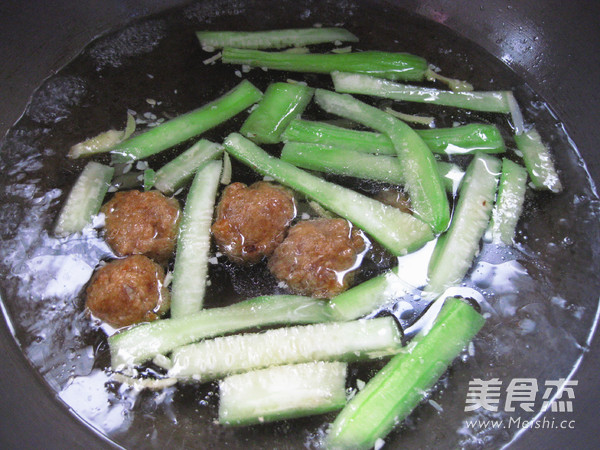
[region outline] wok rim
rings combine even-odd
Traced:
[[[526,1],[507,10],[509,2],[493,1],[483,10],[473,10],[468,14],[461,14],[469,0],[455,2],[435,1],[396,1],[389,4],[413,10],[426,17],[438,20],[440,12],[447,16],[445,24],[502,59],[509,49],[505,41],[499,43],[497,39],[520,25],[514,22],[515,11],[524,13],[522,22],[533,26],[545,22],[547,26],[556,26],[556,16],[573,17],[573,11],[580,11],[580,27],[574,28],[570,22],[556,28],[554,34],[568,36],[568,45],[553,54],[547,54],[543,63],[535,68],[523,66],[516,57],[510,67],[552,105],[562,105],[557,111],[578,147],[594,180],[600,180],[600,156],[594,153],[593,143],[599,140],[599,130],[593,126],[593,114],[582,115],[572,103],[580,102],[592,107],[594,111],[600,110],[600,96],[592,89],[593,80],[600,79],[600,64],[590,64],[587,69],[590,82],[575,92],[562,90],[560,85],[574,85],[580,81],[578,73],[566,72],[561,80],[547,80],[543,75],[551,72],[552,68],[565,63],[575,66],[584,61],[591,61],[600,49],[600,33],[590,35],[589,31],[594,17],[600,16],[600,5],[597,1],[591,6],[583,0],[576,0],[567,4],[553,0],[546,3],[543,13],[533,18],[532,2]],[[27,360],[14,340],[6,321],[0,321],[0,348],[6,356],[6,363],[0,366],[0,375],[5,382],[0,387],[0,398],[4,398],[5,408],[1,416],[0,444],[8,448],[18,446],[24,448],[55,448],[67,446],[74,448],[106,448],[115,446],[95,430],[73,416]],[[85,45],[102,31],[121,26],[133,18],[157,12],[175,4],[183,4],[189,2],[176,1],[168,5],[163,2],[148,0],[124,10],[119,0],[112,0],[102,5],[109,11],[99,22],[92,5],[86,16],[80,16],[82,30],[63,30],[78,36],[69,41],[68,49],[62,48],[55,53],[56,58],[47,60],[35,70],[36,74],[19,80],[19,73],[33,70],[29,64],[21,61],[21,66],[15,69],[5,68],[0,72],[0,79],[8,81],[8,89],[19,83],[35,87],[79,52]],[[512,444],[512,448],[540,447],[591,448],[598,442],[595,431],[597,419],[585,411],[592,411],[600,398],[597,388],[596,374],[600,364],[600,339],[596,334],[575,376],[585,388],[577,391],[573,416],[577,422],[576,437],[552,430],[530,430]],[[16,0],[10,0],[3,6],[12,13],[8,15],[16,26],[7,27],[2,33],[13,33],[11,41],[25,42],[26,38],[18,29],[31,29],[31,20],[37,21]],[[32,89],[18,89],[17,99],[11,97],[9,106],[2,102],[0,129],[2,135],[24,109]],[[43,1],[30,0],[39,15],[44,14]],[[577,42],[585,42],[577,56],[569,55]],[[30,56],[35,55],[35,36],[29,36]],[[47,17],[41,22],[49,28],[52,23],[52,14],[45,10]],[[53,14],[59,14],[61,6],[68,7],[71,3],[63,0]],[[0,54],[7,54],[6,47],[0,47]],[[536,50],[541,53],[548,52],[546,47]],[[36,406],[33,411],[24,404]]]

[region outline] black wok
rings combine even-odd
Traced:
[[[564,2],[556,0],[540,1],[424,1],[379,2],[394,8],[403,8],[445,25],[477,44],[505,63],[551,106],[565,126],[585,160],[594,180],[600,181],[600,155],[597,149],[600,133],[597,121],[600,102],[597,83],[600,78],[600,33],[599,29],[600,3],[583,0]],[[102,32],[120,27],[135,18],[163,10],[167,6],[188,3],[183,1],[127,1],[81,2],[61,1],[47,2],[32,0],[24,2],[5,0],[0,7],[0,44],[2,95],[0,102],[0,135],[4,134],[23,111],[31,93],[41,82],[69,61],[92,39]],[[7,325],[0,321],[0,353],[4,359],[0,367],[0,397],[2,404],[0,415],[0,448],[108,448],[112,444],[76,419],[56,397],[26,359],[15,342]],[[600,368],[600,343],[597,336],[574,377],[579,381],[571,417],[577,422],[574,430],[528,430],[513,444],[511,448],[597,448],[600,440],[597,436],[598,418],[596,411],[600,395],[597,373]],[[206,442],[205,448],[218,448],[218,444]],[[283,14],[282,8],[272,14]]]

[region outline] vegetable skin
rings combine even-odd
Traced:
[[[302,113],[312,98],[314,90],[303,85],[277,82],[269,85],[258,105],[251,113],[240,129],[241,134],[258,144],[267,143],[278,143],[282,132],[294,118]]]
[[[397,153],[413,209],[416,215],[431,226],[434,232],[439,233],[446,229],[450,220],[450,212],[448,199],[433,155],[425,143],[408,125],[396,118],[374,107],[360,101],[349,95],[340,94],[318,88],[315,93],[315,101],[326,111],[357,122],[386,134],[390,139]]]
[[[346,29],[335,27],[324,27],[322,28],[307,28],[260,31],[197,31],[196,35],[203,49],[217,49],[228,47],[251,49],[275,49],[287,47],[302,47],[308,45],[340,41],[351,42],[357,42],[358,38]]]
[[[231,90],[222,96],[200,108],[177,117],[118,144],[111,149],[115,162],[126,162],[132,160],[143,159],[167,149],[196,136],[218,125],[243,111],[261,99],[262,93],[248,81],[244,80]]]
[[[79,176],[76,182],[72,188],[63,206],[56,223],[54,234],[59,237],[63,237],[83,230],[86,225],[90,224],[94,215],[98,214],[104,198],[108,190],[114,172],[113,168],[94,162],[89,162]]]
[[[420,81],[424,79],[428,67],[426,61],[421,57],[405,53],[396,53],[373,51],[331,54],[297,54],[286,52],[267,52],[256,50],[233,48],[224,48],[223,52],[222,61],[229,64],[242,64],[254,67],[264,67],[270,69],[295,72],[328,73],[341,70],[354,73],[366,73],[393,80]]]
[[[488,225],[495,198],[498,181],[501,169],[501,161],[492,156],[481,154],[475,156],[471,162],[463,179],[452,222],[446,234],[439,238],[428,268],[429,281],[424,291],[440,294],[447,288],[460,283],[472,265],[474,257],[478,253],[480,241]]]
[[[319,362],[292,365],[276,366],[265,369],[230,376],[219,382],[219,423],[225,425],[250,425],[320,414],[341,409],[346,404],[346,390],[345,385],[347,364],[339,362]]]
[[[394,319],[389,316],[375,319],[344,322],[336,322],[271,329],[261,333],[251,333],[221,337],[178,348],[172,354],[173,366],[169,371],[169,376],[184,379],[191,379],[204,382],[237,373],[279,365],[301,363],[315,361],[353,361],[375,359],[393,355],[401,349],[401,334]]]
[[[174,349],[204,339],[248,328],[279,324],[291,324],[327,322],[331,320],[329,309],[323,301],[306,297],[289,295],[261,296],[224,307],[207,309],[179,318],[171,318],[138,325],[113,335],[108,339],[111,355],[111,366],[116,370],[141,364],[159,355],[168,353]]]
[[[379,439],[383,439],[396,425],[402,422],[423,399],[426,391],[432,387],[452,362],[480,330],[486,320],[468,304],[461,299],[450,298],[445,300],[445,304],[432,327],[427,333],[421,332],[410,342],[403,352],[393,357],[387,365],[366,384],[337,416],[330,429],[326,441],[326,449],[351,449],[356,450],[372,448]]]
[[[211,161],[196,174],[187,198],[183,214],[177,245],[173,278],[171,301],[171,318],[184,317],[200,310],[203,306],[208,270],[208,257],[211,242],[210,227],[212,222],[214,205],[222,169],[222,161]]]
[[[225,140],[223,145],[228,153],[260,173],[271,177],[283,184],[302,193],[331,211],[347,219],[370,235],[395,255],[403,255],[419,248],[432,239],[433,235],[427,224],[410,215],[353,191],[319,178],[268,154],[250,141],[237,133],[232,133]]]
[[[405,85],[378,77],[361,74],[336,72],[332,74],[335,90],[344,93],[369,95],[401,101],[408,101],[455,107],[474,110],[508,114],[512,112],[510,102],[513,95],[511,91],[448,91],[425,87]]]

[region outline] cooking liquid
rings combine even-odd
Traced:
[[[244,76],[263,91],[270,82],[291,79],[306,81],[310,86],[331,88],[330,77],[279,72],[202,62],[213,55],[202,51],[193,32],[199,29],[263,29],[340,24],[361,38],[355,49],[405,51],[426,57],[448,76],[469,80],[478,89],[514,89],[528,123],[534,123],[552,150],[565,190],[558,195],[529,191],[514,248],[502,248],[485,243],[463,285],[483,293],[482,313],[489,319],[480,334],[405,423],[385,440],[389,448],[480,448],[508,443],[519,429],[469,428],[466,421],[479,418],[531,419],[541,410],[543,382],[567,377],[586,351],[598,304],[598,199],[584,164],[562,126],[547,105],[499,60],[440,25],[407,13],[366,2],[323,2],[306,9],[300,5],[269,4],[270,15],[234,1],[219,6],[205,2],[143,20],[93,42],[71,63],[47,81],[33,96],[27,111],[3,141],[1,157],[3,201],[0,212],[2,299],[15,336],[27,357],[61,399],[83,419],[124,447],[179,448],[212,447],[245,448],[317,448],[335,414],[244,428],[228,428],[214,424],[218,399],[216,383],[202,385],[186,384],[156,392],[136,390],[110,380],[106,333],[114,332],[83,315],[83,290],[97,264],[113,256],[96,228],[60,241],[52,237],[53,223],[68,192],[87,161],[69,161],[65,156],[69,146],[111,128],[123,129],[127,110],[135,111],[139,130],[193,109],[228,91]],[[248,268],[236,266],[217,254],[212,260],[206,307],[221,306],[262,294],[288,292],[268,274],[265,263]],[[502,380],[504,389],[516,377],[537,379],[540,389],[532,411],[505,412],[504,395],[498,412],[465,412],[468,384],[473,378]],[[400,259],[401,276],[409,291],[386,309],[397,316],[405,326],[413,322],[424,307],[417,291],[424,283],[430,245],[417,254]],[[471,122],[493,123],[500,126],[509,148],[515,148],[508,117],[431,106],[395,104],[397,110],[434,116],[438,127]],[[375,245],[365,257],[358,283],[399,263]],[[349,389],[354,389],[384,364],[379,362],[350,365]],[[381,184],[328,175],[327,178],[371,195],[382,188]],[[204,135],[216,142],[241,126],[243,114]],[[251,170],[233,161],[233,180],[250,183],[259,179]],[[148,160],[155,170],[187,146],[183,145]],[[312,104],[304,116],[310,120],[328,118]],[[465,166],[468,160],[457,155],[452,161]],[[316,215],[306,204],[299,212]],[[144,170],[133,163],[130,174]],[[137,184],[137,176],[128,176],[128,182]],[[145,370],[150,374],[157,368],[149,365]],[[276,154],[278,146],[265,147]],[[105,155],[95,159],[107,163]],[[186,190],[177,195],[185,200]]]

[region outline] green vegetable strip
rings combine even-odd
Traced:
[[[397,157],[382,155],[375,155],[344,149],[325,146],[318,144],[295,142],[289,142],[282,148],[281,160],[302,168],[312,170],[386,182],[400,185],[404,185],[404,176]],[[456,167],[452,164],[437,162],[438,168],[443,179],[446,189],[452,192],[453,180],[443,177],[446,173]]]
[[[223,169],[220,181],[221,184],[226,185],[230,184],[231,183],[232,175],[232,171],[231,158],[230,158],[228,153],[224,153],[223,156]]]
[[[257,50],[253,50],[230,48],[224,48],[222,58],[223,63],[243,64],[255,67],[264,67],[270,69],[298,72],[321,73],[329,73],[342,70],[353,73],[364,73],[393,80],[418,81],[423,80],[428,67],[426,61],[420,57],[405,53],[392,53],[375,51],[335,54],[295,54],[283,52],[265,52]]]
[[[180,318],[200,311],[203,305],[207,274],[208,256],[210,249],[210,227],[212,222],[215,199],[223,163],[219,160],[210,162],[196,174],[188,195],[185,206],[177,244],[175,263],[173,271],[173,280],[171,300],[171,317]]]
[[[326,442],[327,449],[351,449],[356,450],[372,448],[377,440],[385,438],[392,429],[404,420],[423,399],[425,392],[432,387],[447,368],[479,331],[485,322],[484,318],[465,302],[459,299],[449,298],[428,333],[417,335],[404,352],[397,355],[358,392],[336,418],[330,429]]]
[[[380,78],[366,75],[340,72],[332,74],[335,90],[339,92],[369,95],[401,101],[408,101],[455,107],[473,110],[500,113],[511,113],[510,98],[514,95],[509,91],[461,92],[447,91],[430,88],[404,85]]]
[[[157,172],[152,169],[146,169],[143,173],[143,185],[144,191],[148,191],[152,189],[153,188],[156,181],[156,173]]]
[[[365,131],[354,130],[337,126],[322,122],[317,122],[300,119],[294,119],[282,134],[282,141],[287,142],[302,142],[333,146],[350,150],[379,154],[396,155],[396,152],[388,137],[382,134]]]
[[[447,228],[450,218],[450,212],[448,200],[434,157],[428,147],[419,136],[407,124],[372,106],[366,104],[348,95],[344,95],[325,90],[319,89],[315,93],[315,101],[326,111],[355,121],[386,134],[390,139],[399,157],[405,182],[405,186],[409,194],[414,212],[424,221],[431,225],[432,229],[438,233],[443,231]]]
[[[434,117],[430,117],[403,113],[395,110],[390,107],[386,107],[384,110],[385,112],[398,118],[403,121],[409,123],[423,125],[428,126],[433,126],[435,121]]]
[[[157,189],[166,194],[171,194],[189,180],[197,170],[201,169],[206,163],[222,154],[223,148],[221,145],[202,139],[177,157],[162,167],[157,171],[154,185]]]
[[[346,403],[346,390],[345,385],[347,364],[338,362],[311,362],[302,364],[279,366],[231,376],[226,378],[219,383],[219,423],[227,425],[249,425],[320,414],[341,409]]]
[[[300,115],[304,110],[312,98],[314,90],[303,85],[278,82],[269,85],[263,97],[256,108],[252,112],[242,126],[240,133],[257,143],[276,143],[280,142],[280,136],[283,131],[295,117]]]
[[[346,322],[336,322],[272,329],[261,333],[253,333],[227,336],[203,341],[174,350],[172,354],[173,367],[169,371],[169,376],[187,379],[192,378],[203,382],[238,373],[279,365],[319,361],[354,361],[379,358],[396,354],[401,348],[401,334],[393,318],[388,317],[374,319]]]
[[[323,301],[299,296],[284,295],[259,297],[240,302],[226,307],[206,309],[183,317],[166,319],[142,324],[116,334],[108,339],[111,355],[111,363],[114,370],[143,363],[161,354],[167,354],[175,348],[196,342],[202,339],[250,328],[279,324],[293,324],[327,322],[331,319],[329,309]]]
[[[308,45],[340,41],[353,42],[357,42],[358,38],[348,31],[342,28],[316,28],[275,30],[251,32],[229,31],[201,31],[195,32],[198,38],[202,47],[215,49],[227,47],[258,49],[293,47],[300,47]]]
[[[125,130],[119,131],[112,129],[72,146],[67,156],[71,158],[77,158],[110,151],[115,145],[128,138],[134,132],[136,127],[135,119],[131,114],[127,114],[127,121]]]
[[[329,147],[317,144],[294,142],[289,142],[282,148],[281,160],[302,168],[361,178],[383,181],[395,184],[404,184],[404,178],[397,156],[375,155],[337,148]]]
[[[488,225],[495,197],[498,180],[501,169],[501,161],[489,155],[477,155],[473,159],[468,168],[464,178],[450,228],[446,234],[439,239],[428,269],[429,281],[425,291],[440,294],[447,288],[460,283],[471,266],[474,258],[479,249],[479,243]]]
[[[143,159],[178,144],[204,132],[218,125],[236,115],[258,101],[262,98],[262,93],[248,81],[244,80],[236,87],[221,97],[200,108],[180,116],[124,141],[112,148],[111,152],[113,153],[117,161]]]
[[[492,212],[492,219],[490,228],[492,235],[492,242],[497,244],[502,243],[509,246],[512,245],[516,227],[521,214],[525,197],[528,176],[525,168],[505,158],[503,159],[502,172],[499,185],[496,203]]]
[[[74,159],[82,157],[110,151],[114,146],[123,140],[124,131],[111,129],[111,130],[106,131],[84,141],[76,144],[71,147],[67,156]]]
[[[562,186],[552,160],[549,149],[544,145],[539,134],[534,128],[515,136],[515,141],[519,150],[522,152],[525,165],[529,173],[531,179],[536,189],[549,190],[555,193],[562,191]]]
[[[224,140],[224,146],[231,155],[263,175],[268,175],[282,184],[294,189],[320,204],[327,209],[350,221],[367,233],[395,255],[402,255],[418,249],[434,237],[427,225],[411,215],[338,185],[325,181],[275,157],[271,156],[239,134],[233,132]]]
[[[457,154],[470,154],[478,152],[492,154],[504,153],[506,149],[505,143],[499,130],[495,125],[483,124],[469,124],[461,126],[449,128],[439,128],[420,130],[415,130],[426,143],[433,153],[437,153],[450,155]]]
[[[396,151],[387,136],[377,133],[348,129],[320,122],[313,122],[300,119],[292,120],[288,127],[282,135],[282,140],[286,141],[307,142],[315,143],[370,153],[396,155]],[[504,141],[497,127],[493,125],[483,124],[470,124],[456,127],[414,130],[429,147],[432,152],[440,154],[469,154],[477,152],[488,153],[503,153],[506,149]]]
[[[449,78],[442,75],[434,70],[431,66],[427,72],[426,77],[428,81],[438,81],[447,84],[450,89],[455,92],[460,91],[473,91],[473,87],[470,83],[466,81]]]
[[[525,130],[525,126],[523,117],[518,103],[513,95],[509,95],[507,98],[510,109],[510,113],[515,134],[518,135],[522,134]]]
[[[356,286],[329,300],[328,305],[331,309],[334,320],[343,321],[358,319],[372,312],[378,308],[405,294],[407,291],[405,282],[398,276],[397,267],[381,275],[370,279]]]
[[[98,213],[111,181],[114,172],[113,168],[94,162],[89,162],[79,176],[75,184],[71,190],[58,217],[54,232],[56,236],[63,237],[73,233],[82,231],[86,225],[90,224],[94,215]]]

